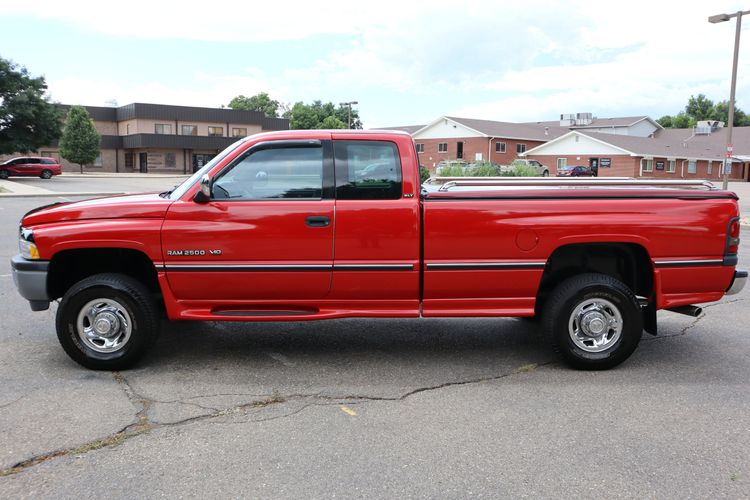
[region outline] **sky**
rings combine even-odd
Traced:
[[[706,20],[710,15],[750,8],[734,0],[612,2],[605,0],[535,1],[338,1],[216,2],[185,0],[179,2],[131,0],[117,4],[98,2],[36,0],[0,3],[0,57],[11,60],[46,78],[50,99],[67,104],[104,105],[144,102],[215,107],[227,104],[235,96],[266,92],[281,102],[355,101],[365,128],[426,124],[444,115],[504,121],[558,120],[561,113],[591,112],[598,117],[648,115],[654,118],[681,111],[690,96],[702,93],[715,101],[729,99],[735,21],[711,24]],[[750,15],[742,31],[737,87],[737,105],[750,112]]]

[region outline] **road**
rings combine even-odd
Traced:
[[[750,382],[749,291],[709,306],[701,319],[660,312],[660,337],[645,336],[634,356],[618,369],[596,373],[570,371],[555,359],[533,324],[513,319],[341,320],[326,322],[254,324],[165,322],[158,345],[138,368],[120,373],[87,371],[72,362],[59,347],[54,330],[55,304],[48,312],[32,313],[13,287],[7,260],[16,252],[17,221],[26,210],[59,198],[0,198],[0,268],[0,498],[104,497],[257,497],[268,498],[397,497],[649,497],[746,498],[750,496]],[[750,245],[740,254],[741,266],[750,267]]]

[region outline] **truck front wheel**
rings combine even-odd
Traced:
[[[544,318],[544,328],[550,337],[552,345],[568,365],[576,369],[593,370],[609,369],[625,361],[633,352],[641,339],[643,328],[643,320],[639,305],[633,292],[623,283],[607,275],[589,273],[569,278],[556,287],[546,303]]]
[[[125,275],[110,273],[92,275],[77,283],[66,292],[57,311],[56,324],[58,338],[65,352],[75,361],[85,367],[98,370],[120,370],[130,367],[140,359],[157,337],[159,328],[159,314],[147,288],[139,282]]]

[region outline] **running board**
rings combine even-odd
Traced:
[[[289,316],[304,316],[317,314],[317,311],[307,310],[224,310],[222,311],[215,311],[211,314],[218,316],[240,317],[271,316],[276,316],[280,317]]]

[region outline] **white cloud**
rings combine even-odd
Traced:
[[[65,102],[143,101],[216,106],[243,92],[269,91],[281,101],[308,100],[329,95],[351,98],[385,91],[434,99],[434,116],[451,113],[482,118],[506,120],[550,119],[562,112],[593,111],[601,115],[678,112],[690,95],[701,92],[716,100],[727,98],[733,36],[733,23],[708,24],[708,15],[735,11],[744,6],[734,0],[708,2],[632,1],[626,4],[587,0],[504,3],[468,0],[459,4],[446,0],[403,2],[298,2],[215,4],[189,0],[174,4],[133,0],[118,10],[116,19],[85,2],[34,1],[0,4],[0,14],[31,14],[73,25],[79,30],[123,37],[269,43],[263,47],[272,51],[277,40],[299,40],[322,34],[346,35],[348,42],[310,62],[289,59],[285,68],[272,74],[263,68],[236,70],[228,67],[223,74],[193,74],[184,79],[181,88],[168,88],[158,83],[126,85],[113,77],[90,80],[74,75],[48,79],[53,97]],[[739,68],[738,104],[750,109],[750,74],[743,74],[746,63]],[[389,122],[387,103],[372,96],[369,105],[379,121]],[[747,62],[750,52],[743,48],[740,59]]]

